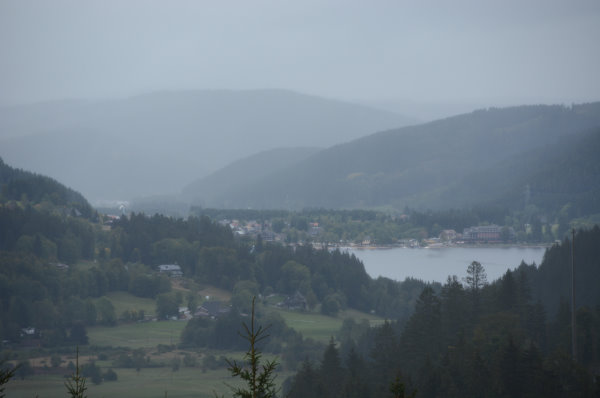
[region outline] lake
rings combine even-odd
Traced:
[[[488,282],[498,279],[509,269],[513,269],[519,266],[522,260],[529,264],[534,263],[540,265],[546,248],[533,247],[450,247],[448,248],[417,248],[362,249],[352,248],[346,249],[349,253],[353,253],[364,263],[367,273],[374,278],[382,276],[401,281],[408,277],[429,281],[444,283],[449,275],[456,275],[461,281],[466,275],[466,269],[472,261],[479,261],[486,270]]]

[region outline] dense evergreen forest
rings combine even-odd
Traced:
[[[54,207],[63,211],[80,212],[82,217],[89,218],[92,216],[93,210],[87,200],[79,193],[67,187],[53,179],[45,176],[14,168],[7,165],[0,157],[0,202],[12,201],[21,201],[27,203],[34,203],[40,208],[48,209]]]
[[[575,236],[577,259],[577,313],[577,362],[571,358],[570,306],[567,299],[570,284],[569,267],[570,240],[553,247],[547,252],[541,267],[524,264],[488,285],[483,267],[475,261],[470,265],[463,283],[455,276],[450,276],[437,294],[431,287],[425,287],[419,296],[414,312],[407,321],[393,321],[358,334],[352,333],[356,325],[350,321],[342,331],[339,345],[332,341],[322,354],[320,361],[305,360],[297,374],[288,381],[286,388],[289,397],[370,397],[397,396],[400,391],[422,397],[596,397],[600,392],[600,382],[597,370],[600,363],[600,309],[597,286],[600,279],[600,228],[581,232]]]

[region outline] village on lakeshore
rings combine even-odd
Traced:
[[[283,228],[275,226],[276,222],[281,223],[281,220],[247,220],[222,218],[216,222],[220,225],[228,227],[238,239],[255,240],[259,238],[262,243],[276,243],[293,246],[311,245],[317,249],[349,248],[368,249],[397,247],[404,248],[442,248],[446,247],[493,246],[507,245],[512,246],[549,246],[550,242],[539,242],[533,243],[522,240],[512,227],[493,224],[472,226],[465,228],[461,232],[454,229],[442,229],[432,232],[431,236],[424,236],[422,231],[418,237],[402,238],[395,239],[391,242],[381,242],[367,234],[359,239],[341,239],[337,241],[329,239],[327,233],[328,227],[317,221],[307,222],[301,234],[294,233],[289,222],[284,223]],[[110,230],[111,226],[122,217],[128,217],[126,213],[118,215],[112,214],[104,214],[104,230]],[[410,216],[404,214],[397,216],[392,216],[391,220],[409,221]],[[526,231],[531,231],[533,227],[531,224],[525,224],[522,228]]]
[[[255,221],[241,222],[237,220],[230,220],[224,219],[219,221],[220,225],[229,226],[236,236],[241,237],[247,236],[255,239],[260,236],[263,242],[272,242],[296,244],[311,244],[316,248],[330,248],[341,247],[364,248],[391,247],[421,248],[426,247],[430,248],[473,245],[481,245],[516,244],[516,235],[514,229],[510,227],[504,227],[496,225],[474,226],[464,229],[462,233],[458,232],[453,229],[444,229],[438,235],[422,239],[399,239],[393,244],[381,244],[367,236],[359,241],[352,241],[326,242],[319,239],[324,228],[317,222],[308,223],[308,235],[311,239],[306,242],[289,242],[285,233],[277,233],[273,231],[271,222],[267,221],[263,223]]]

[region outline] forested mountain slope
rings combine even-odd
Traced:
[[[9,163],[52,176],[82,192],[90,199],[130,199],[135,196],[163,194],[179,192],[183,186],[237,159],[265,150],[281,147],[329,146],[354,139],[379,130],[410,124],[407,119],[392,113],[349,103],[280,90],[227,91],[223,90],[158,92],[119,100],[89,101],[61,101],[0,108],[0,155]]]
[[[93,259],[95,244],[94,229],[91,220],[97,219],[97,214],[84,197],[77,192],[48,177],[13,168],[6,164],[0,158],[0,251],[16,251],[24,254],[29,252],[40,258],[56,261],[73,262],[83,258]]]
[[[196,203],[215,203],[215,201],[222,200],[219,207],[227,208],[229,198],[241,189],[250,189],[254,184],[284,168],[289,167],[307,158],[317,152],[318,148],[278,148],[266,151],[238,160],[208,176],[191,183],[183,189],[183,197]]]
[[[442,208],[464,204],[463,199],[468,199],[468,204],[491,200],[485,191],[467,195],[456,187],[462,182],[461,189],[477,176],[491,187],[496,183],[491,179],[485,180],[485,176],[492,173],[500,165],[536,149],[542,150],[557,145],[560,138],[571,136],[600,125],[600,103],[571,106],[525,106],[501,109],[482,110],[425,124],[377,133],[351,142],[323,150],[301,162],[266,178],[249,188],[244,187],[231,194],[232,206],[262,208],[301,208],[305,207],[348,208],[394,206],[401,209],[406,205],[416,208]],[[511,178],[518,182],[520,175],[535,177],[525,163],[524,168]],[[508,193],[499,191],[500,198]],[[546,164],[550,169],[556,165]]]
[[[484,170],[474,172],[440,195],[448,205],[470,204],[500,204],[515,209],[519,209],[529,205],[533,205],[550,212],[560,211],[562,207],[568,206],[568,216],[577,217],[600,212],[600,138],[600,128],[561,137],[554,141],[550,141],[535,149],[512,156]]]
[[[61,207],[64,209],[75,209],[87,217],[92,216],[92,208],[86,199],[79,193],[48,177],[12,167],[8,165],[0,158],[0,203],[4,203],[10,200],[25,201],[30,204],[39,205],[43,203],[55,207]]]

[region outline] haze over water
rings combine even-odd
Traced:
[[[408,277],[429,281],[444,283],[449,275],[456,275],[461,281],[466,275],[467,266],[473,261],[479,261],[486,270],[488,282],[498,279],[508,270],[518,267],[521,262],[540,264],[546,249],[539,247],[475,248],[455,247],[451,248],[421,249],[398,248],[386,249],[349,249],[348,251],[354,254],[363,261],[367,273],[374,278],[381,276],[400,281]]]

